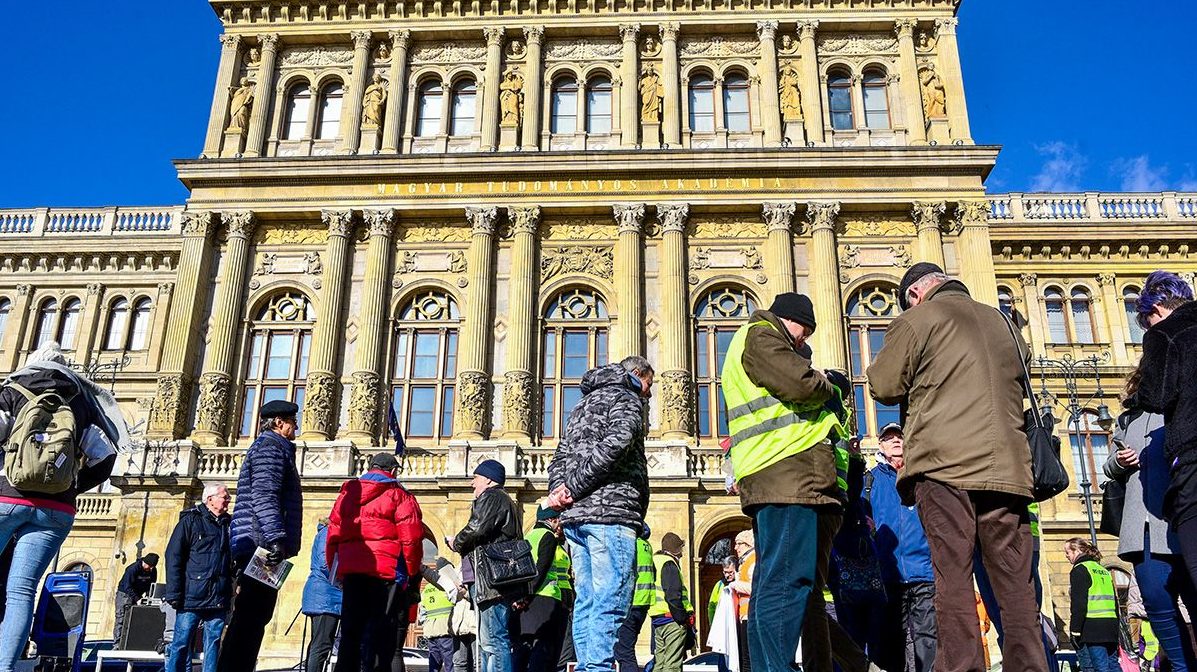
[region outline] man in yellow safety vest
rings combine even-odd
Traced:
[[[568,555],[558,553],[564,541],[558,511],[542,507],[537,511],[537,523],[525,536],[531,548],[538,575],[531,581],[531,596],[519,601],[515,604],[515,616],[512,620],[513,638],[515,643],[514,668],[517,672],[551,672],[557,668],[567,619],[562,597],[560,574],[569,572]]]
[[[662,537],[661,550],[651,557],[657,579],[654,589],[654,602],[647,612],[652,621],[655,672],[681,672],[686,650],[694,646],[693,624],[694,620],[694,610],[678,563],[685,543],[677,534],[670,532]]]
[[[636,541],[635,582],[632,605],[618,632],[615,650],[615,656],[620,672],[637,672],[639,668],[636,656],[635,647],[650,607],[654,603],[656,574],[654,567],[652,546],[648,540],[650,533],[649,525],[645,523]]]
[[[452,670],[455,647],[450,625],[454,604],[443,587],[431,580],[427,580],[421,592],[419,616],[423,634],[428,640],[429,664],[429,672],[448,672]],[[436,570],[436,556],[425,559],[425,570]]]

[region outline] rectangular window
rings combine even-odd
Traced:
[[[890,125],[889,119],[887,94],[884,86],[866,86],[863,90],[863,94],[866,117],[866,124],[869,129],[888,129]]]
[[[604,89],[602,90],[587,90],[587,116],[588,134],[607,134],[611,133],[612,103],[611,90]]]
[[[1046,305],[1047,318],[1051,342],[1057,344],[1063,344],[1069,342],[1066,326],[1064,312],[1063,301],[1048,301]]]
[[[727,130],[734,133],[751,131],[750,124],[748,94],[747,88],[736,88],[728,90],[724,97],[725,105],[725,118]]]
[[[407,378],[410,374],[407,370],[408,344],[409,337],[407,332],[400,332],[396,340],[394,369],[392,374],[394,378],[403,379]]]
[[[596,366],[605,366],[608,362],[608,332],[604,329],[598,329],[596,332]]]
[[[261,333],[254,333],[247,374],[247,378],[258,379],[261,377],[261,361],[265,335]]]
[[[287,400],[288,393],[286,387],[279,387],[274,386],[263,388],[262,401],[262,405],[277,400]]]
[[[303,430],[303,416],[305,397],[305,388],[301,386],[297,386],[294,391],[293,401],[298,407],[298,411],[296,416],[297,424],[297,428],[296,432],[297,436],[301,435]]]
[[[701,329],[697,331],[695,339],[696,351],[696,376],[699,378],[705,378],[709,376],[709,355],[708,332]]]
[[[454,402],[455,390],[452,385],[443,387],[442,395],[440,437],[447,438],[452,436],[453,432]]]
[[[571,134],[577,131],[577,88],[563,90],[554,89],[552,96],[552,121],[551,133],[556,134]]]
[[[690,122],[692,133],[713,133],[715,129],[714,100],[714,93],[712,88],[691,88],[689,97],[690,111]]]
[[[869,357],[870,363],[875,361],[884,344],[885,330],[881,328],[870,328],[868,333],[870,350]]]
[[[441,117],[443,106],[443,97],[439,91],[435,94],[426,94],[421,97],[419,117],[417,124],[417,137],[429,137],[439,135],[441,128]]]
[[[853,329],[849,331],[848,343],[850,354],[851,374],[854,378],[864,376],[860,341],[860,331]]]
[[[1130,339],[1133,344],[1142,344],[1143,340],[1144,332],[1143,328],[1138,324],[1138,315],[1134,301],[1125,302],[1127,322],[1129,327]]]
[[[415,332],[414,337],[412,379],[433,379],[437,378],[440,338],[437,332]]]
[[[543,357],[543,376],[546,378],[556,378],[558,374],[556,364],[556,333],[549,331],[544,334]]]
[[[454,136],[466,136],[473,133],[476,107],[476,95],[472,86],[469,90],[457,90],[453,99],[451,130],[450,134]]]
[[[111,311],[111,315],[105,345],[105,349],[112,350],[118,350],[124,348],[124,337],[127,326],[129,312],[124,307],[116,310]]]
[[[554,436],[555,403],[555,389],[551,386],[544,386],[542,390],[542,437],[549,438]]]
[[[244,398],[241,425],[239,435],[241,437],[251,437],[254,429],[254,422],[256,418],[258,408],[256,404],[256,389],[251,387],[246,389]]]
[[[716,329],[716,353],[715,366],[720,372],[735,334],[735,329]]]
[[[130,341],[130,349],[136,351],[145,349],[148,335],[150,314],[148,305],[142,308],[135,308],[131,315],[132,319],[132,333]],[[0,333],[2,333],[2,328],[0,328]]]
[[[589,368],[589,342],[588,333],[583,331],[565,331],[563,338],[563,351],[562,378],[580,379]]]
[[[830,102],[830,110],[833,129],[838,130],[854,130],[852,115],[851,89],[845,85],[840,87],[832,87],[829,92]]]
[[[562,401],[561,416],[564,421],[568,420],[572,411],[581,400],[583,395],[581,389],[575,386],[562,386]]]
[[[299,367],[296,379],[306,379],[308,372],[310,353],[311,338],[310,334],[305,333],[301,333],[299,337],[300,341]]]
[[[1092,344],[1095,342],[1090,311],[1090,304],[1086,301],[1078,301],[1074,300],[1071,305],[1072,311],[1073,322],[1076,333],[1077,342],[1083,344]]]
[[[457,352],[458,334],[454,329],[447,332],[447,340],[445,356],[444,378],[450,380],[456,378],[457,364]]]
[[[697,410],[698,430],[699,436],[711,436],[710,417],[710,386],[705,384],[697,386]]]
[[[406,428],[404,425],[404,419],[405,417],[403,409],[404,389],[400,386],[395,386],[392,391],[392,399],[391,404],[396,418],[396,422],[400,424],[400,430],[406,437]]]
[[[435,403],[436,401],[435,388],[430,386],[413,386],[410,390],[410,403],[408,415],[407,434],[410,437],[430,438],[434,436],[433,431],[433,426],[436,415]]]
[[[270,337],[265,378],[273,380],[289,380],[291,376],[291,365],[294,341],[294,334],[272,334]]]

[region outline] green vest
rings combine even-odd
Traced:
[[[708,617],[709,621],[713,621],[717,610],[719,600],[721,596],[722,590],[726,584],[721,578],[713,588],[708,600]]]
[[[747,335],[752,328],[776,328],[767,321],[757,321],[741,327],[733,338],[724,361],[721,376],[731,439],[731,456],[736,482],[784,459],[800,453],[829,438],[834,431],[837,438],[848,439],[848,432],[840,419],[821,405],[806,407],[784,402],[771,395],[767,389],[754,383],[746,373],[742,361]],[[844,465],[846,475],[846,454]]]
[[[1032,502],[1028,507],[1031,534],[1035,538],[1041,538],[1040,523],[1040,506],[1038,502]]]
[[[837,485],[841,492],[847,495],[848,491],[848,485],[847,481],[850,465],[850,454],[847,441],[841,439],[834,442],[833,449],[836,466],[836,479]]]
[[[453,604],[439,585],[432,583],[427,583],[421,591],[421,605],[424,609],[426,622],[448,619],[451,615],[453,610]]]
[[[651,546],[647,540],[636,538],[636,578],[632,606],[637,607],[647,607],[654,604],[656,597],[656,578],[657,574],[654,569],[654,558]]]
[[[677,566],[677,561],[670,555],[660,552],[652,556],[652,563],[658,579],[655,583],[655,600],[650,607],[648,613],[649,618],[671,614],[662,586],[659,579],[662,575],[664,566],[670,562]],[[688,592],[683,579],[681,588],[683,606],[687,613],[693,613],[693,606],[688,596]]]
[[[1080,563],[1089,573],[1091,580],[1091,584],[1088,591],[1088,598],[1086,618],[1091,619],[1100,619],[1117,618],[1116,595],[1112,578],[1108,570],[1095,561],[1087,560]]]
[[[533,592],[534,595],[548,597],[560,601],[562,597],[557,572],[555,568],[557,559],[554,555],[554,567],[551,567],[544,580]],[[546,534],[550,534],[549,530],[543,527],[534,527],[525,537],[531,546],[533,562],[539,565],[539,543]]]
[[[553,566],[559,590],[563,593],[567,591],[573,592],[574,589],[570,575],[571,565],[571,561],[570,557],[566,551],[563,544],[558,544],[555,551]]]

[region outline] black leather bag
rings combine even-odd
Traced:
[[[1121,535],[1121,529],[1126,491],[1125,483],[1117,479],[1110,479],[1104,484],[1102,492],[1102,506],[1099,530],[1104,533],[1116,536]]]
[[[1025,396],[1031,406],[1024,414],[1024,432],[1028,441],[1030,452],[1033,482],[1033,500],[1037,502],[1046,501],[1067,490],[1071,481],[1060,457],[1060,439],[1055,435],[1054,427],[1045,422],[1031,386],[1029,372],[1020,352],[1020,363],[1022,367],[1022,382]],[[1018,351],[1018,342],[1014,326],[1008,317],[1002,314]]]
[[[480,564],[490,585],[494,587],[506,587],[529,582],[535,578],[537,573],[530,543],[524,538],[490,544],[482,549],[480,555]]]

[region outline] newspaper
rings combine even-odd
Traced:
[[[244,571],[244,575],[254,579],[276,590],[280,589],[292,569],[293,564],[288,560],[284,560],[277,564],[271,564],[267,562],[266,557],[268,553],[264,548],[258,547]]]

